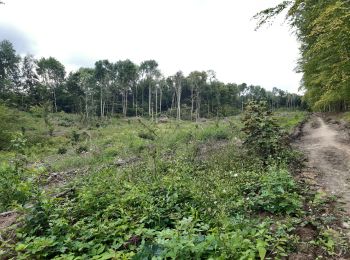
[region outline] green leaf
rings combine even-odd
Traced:
[[[266,249],[267,243],[265,241],[258,239],[257,242],[257,246],[256,246],[258,250],[260,259],[262,260],[265,259],[266,254],[267,250]]]

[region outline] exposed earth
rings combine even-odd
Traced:
[[[306,167],[304,173],[304,177],[308,178],[312,184],[319,186],[319,189],[323,190],[330,195],[333,195],[337,197],[339,202],[344,203],[344,211],[348,214],[350,214],[350,154],[349,135],[344,125],[333,120],[328,120],[332,123],[327,124],[323,118],[319,115],[313,115],[301,129],[302,135],[295,143],[298,149],[302,151],[307,158]]]

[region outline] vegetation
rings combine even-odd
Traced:
[[[138,65],[129,60],[113,62],[106,60],[97,61],[94,68],[82,68],[66,75],[64,66],[56,59],[52,57],[36,60],[31,54],[22,58],[18,55],[9,41],[4,40],[0,44],[0,100],[6,105],[28,111],[35,107],[47,108],[49,112],[63,111],[69,113],[79,113],[87,122],[96,116],[103,118],[117,115],[128,116],[142,116],[152,118],[156,120],[162,116],[175,117],[179,119],[187,119],[199,121],[201,117],[211,118],[238,114],[243,108],[243,104],[249,100],[266,100],[271,108],[276,109],[283,107],[291,110],[303,107],[300,96],[275,88],[271,91],[267,91],[259,86],[249,86],[245,83],[237,85],[233,83],[225,84],[216,79],[214,71],[195,71],[186,76],[179,72],[172,76],[165,77],[160,71],[157,62],[153,60],[147,60]]]
[[[296,29],[296,34],[301,44],[300,50],[301,56],[299,61],[298,70],[303,73],[303,83],[302,87],[306,90],[305,99],[313,109],[325,111],[343,111],[348,109],[350,98],[350,94],[349,90],[350,80],[349,52],[350,46],[350,21],[349,17],[350,1],[334,0],[311,1],[301,0],[294,0],[292,1],[285,1],[273,8],[268,9],[261,12],[255,17],[258,18],[258,27],[269,21],[284,10],[287,9],[287,17],[292,27]]]
[[[63,64],[53,57],[36,59],[30,55],[23,57],[18,55],[9,41],[4,40],[0,44],[0,210],[0,241],[0,259],[283,259],[294,254],[296,259],[303,259],[306,253],[317,259],[324,257],[341,257],[349,253],[347,241],[334,226],[338,219],[328,207],[331,200],[321,192],[315,192],[297,179],[294,170],[302,167],[301,156],[290,146],[288,136],[306,117],[305,106],[300,96],[277,89],[267,91],[259,86],[220,82],[213,71],[193,71],[186,76],[180,71],[171,76],[163,76],[156,60],[147,60],[138,65],[127,59],[118,61],[98,60],[93,68],[81,68],[67,75]],[[346,110],[348,105],[349,65],[349,20],[349,1],[284,1],[276,7],[260,12],[259,27],[287,8],[288,17],[302,44],[301,51],[300,69],[304,74],[305,99],[313,109]],[[10,214],[14,219],[3,221]]]
[[[1,169],[1,210],[15,209],[21,214],[21,224],[14,237],[0,241],[1,257],[29,258],[82,259],[181,258],[234,258],[252,259],[279,258],[294,252],[298,246],[304,243],[296,231],[298,226],[306,226],[309,212],[305,212],[303,205],[308,198],[303,194],[301,187],[293,178],[287,167],[288,162],[297,158],[292,153],[279,159],[274,155],[269,159],[251,154],[251,147],[248,141],[254,134],[248,130],[247,118],[271,123],[271,117],[260,103],[249,103],[247,111],[242,123],[239,117],[230,117],[224,120],[208,120],[204,122],[179,122],[172,120],[162,123],[138,119],[108,119],[87,124],[77,115],[58,113],[47,115],[54,130],[51,136],[41,112],[17,112],[24,118],[29,129],[15,142],[18,148],[0,153],[4,163]],[[283,131],[304,118],[304,112],[283,112]],[[322,235],[326,230],[320,228],[320,234],[308,243],[322,246],[335,240],[333,233]],[[260,135],[264,142],[257,144],[256,149],[265,149],[266,144],[276,142],[270,136]],[[16,164],[5,160],[14,156],[18,159]],[[333,246],[326,251],[331,254],[338,249]],[[247,140],[242,147],[237,139]],[[3,233],[2,237],[7,238],[11,233]],[[321,222],[313,219],[312,226]],[[42,142],[32,141],[34,136]],[[245,124],[245,134],[241,131]],[[17,130],[22,128],[18,123]]]

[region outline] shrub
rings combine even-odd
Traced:
[[[294,214],[298,212],[302,204],[300,195],[297,194],[297,186],[293,178],[288,172],[287,170],[276,169],[272,168],[266,174],[261,177],[259,186],[260,188],[257,195],[254,195],[252,198],[255,208],[261,210],[266,211],[271,213],[290,214]]]
[[[6,210],[13,204],[23,204],[28,201],[32,193],[33,185],[27,178],[27,172],[23,168],[11,166],[7,164],[1,164],[0,167],[0,211]]]
[[[88,152],[88,147],[86,145],[83,145],[79,146],[77,149],[76,147],[76,152],[77,154],[81,154],[87,152]]]
[[[36,105],[35,106],[31,106],[29,110],[31,114],[33,114],[35,116],[41,118],[39,117],[43,117],[44,112],[44,108],[40,106]]]
[[[286,145],[283,139],[283,134],[280,128],[276,123],[272,117],[272,112],[268,108],[266,102],[262,102],[250,101],[246,107],[246,110],[242,120],[244,125],[243,131],[245,135],[244,145],[251,151],[255,153],[262,158],[266,160],[270,157],[277,157],[281,155],[286,147]]]
[[[25,151],[24,150],[26,146],[27,140],[23,135],[22,133],[15,133],[14,138],[10,141],[11,143],[11,148],[15,151],[21,154],[24,154]]]
[[[79,142],[80,138],[80,135],[77,131],[73,130],[71,135],[71,139],[74,144],[78,142]]]
[[[59,154],[63,154],[61,155],[66,154],[67,150],[68,149],[64,147],[60,147],[60,149],[59,147],[57,153]]]
[[[1,121],[0,128],[0,150],[2,150],[10,148],[10,142],[13,136],[12,135],[13,131],[15,131],[19,122],[18,116],[14,115],[13,111],[2,105],[0,105],[0,123]]]
[[[138,136],[143,139],[154,140],[155,138],[153,134],[149,132],[142,131],[138,133]]]

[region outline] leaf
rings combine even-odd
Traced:
[[[266,249],[267,243],[264,241],[259,239],[257,240],[257,244],[256,248],[258,249],[260,259],[262,260],[265,259],[266,254],[267,250]]]

